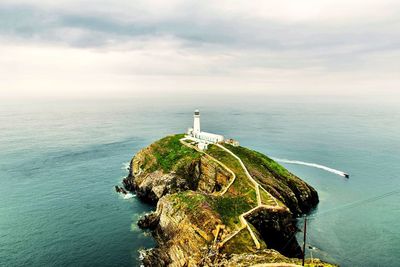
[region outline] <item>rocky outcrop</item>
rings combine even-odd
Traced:
[[[173,197],[173,195],[162,197],[158,202],[156,211],[146,215],[138,221],[140,227],[151,229],[154,237],[158,243],[157,247],[143,252],[144,263],[148,266],[165,266],[169,264],[176,266],[197,266],[209,249],[208,245],[214,238],[212,233],[216,225],[222,224],[220,218],[214,211],[207,207],[203,207],[197,214],[195,218],[191,212],[187,212],[187,208],[182,208],[178,199]]]
[[[126,195],[127,193],[127,192],[124,188],[117,185],[116,184],[115,189],[117,193],[122,193],[120,194]]]
[[[262,245],[261,250],[255,250],[253,241],[246,228],[242,230],[243,236],[237,235],[226,247],[221,248],[218,242],[234,233],[240,226],[239,214],[250,209],[254,203],[255,192],[250,190],[243,177],[236,179],[234,188],[222,196],[218,193],[232,181],[231,173],[210,157],[180,144],[179,139],[183,136],[171,136],[160,140],[137,153],[131,162],[129,175],[122,182],[127,191],[133,191],[141,200],[158,205],[156,210],[139,219],[138,224],[141,228],[150,229],[157,243],[157,247],[141,252],[143,265],[149,266],[246,266],[269,262],[299,262],[296,258],[286,258],[301,256],[301,250],[294,236],[297,230],[293,219],[295,215],[308,211],[318,203],[318,195],[314,189],[290,173],[282,171],[279,165],[275,171],[273,164],[267,164],[252,154],[252,159],[242,152],[241,157],[252,176],[269,192],[284,203],[289,209],[284,208],[273,211],[263,208],[247,215],[245,219],[254,227],[253,231],[261,240]],[[232,250],[233,245],[238,247]]]
[[[289,258],[284,256],[277,251],[273,249],[263,249],[265,250],[260,250],[254,253],[246,253],[226,255],[222,255],[217,259],[213,261],[207,261],[206,266],[212,266],[221,267],[225,266],[246,267],[252,266],[255,267],[271,266],[272,265],[266,265],[266,259],[268,259],[268,263],[273,264],[272,266],[278,267],[294,267],[301,266],[301,260],[294,258]],[[313,266],[325,266],[323,267],[335,266],[326,263],[314,258],[312,261]],[[304,262],[307,264],[310,264],[312,260],[308,259]]]
[[[231,175],[228,171],[207,157],[202,157],[192,161],[187,165],[182,166],[173,172],[168,173],[164,173],[160,170],[156,170],[152,172],[144,171],[139,167],[144,165],[147,153],[151,152],[147,149],[139,152],[131,161],[131,170],[130,175],[123,180],[124,187],[130,191],[134,191],[138,197],[147,202],[155,204],[162,196],[188,190],[198,191],[206,193],[218,192],[227,185]]]
[[[223,188],[226,186],[231,178],[231,174],[227,170],[223,168],[207,157],[202,157],[199,161],[198,168],[195,169],[194,175],[199,177],[199,180],[197,190],[207,193],[215,192],[219,192]]]
[[[294,237],[298,230],[293,219],[292,213],[286,210],[278,210],[275,212],[271,212],[265,209],[260,209],[249,215],[246,218],[258,231],[263,239],[266,243],[267,247],[277,250],[284,255],[290,257],[295,257],[297,258],[302,256],[302,252],[300,247]]]
[[[263,175],[253,169],[249,169],[250,173],[259,183],[276,197],[280,200],[292,211],[294,215],[298,215],[303,214],[308,212],[318,204],[319,200],[318,195],[315,189],[299,179],[299,178],[293,175],[293,179],[288,180],[285,182],[284,178],[277,176],[271,176],[273,177]]]
[[[138,175],[125,178],[123,181],[124,186],[130,190],[135,192],[138,197],[147,202],[151,203],[156,204],[159,199],[163,196],[167,194],[176,193],[182,191],[189,190],[190,186],[185,179],[175,173],[169,173],[165,174],[158,170],[154,172],[150,173],[143,173]]]

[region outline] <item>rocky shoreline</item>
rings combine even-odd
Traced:
[[[247,202],[234,202],[244,197],[233,189],[223,196],[218,195],[219,190],[227,186],[230,179],[230,173],[218,163],[203,155],[192,154],[188,157],[188,151],[176,151],[182,148],[174,143],[179,136],[172,136],[167,138],[168,143],[163,139],[142,150],[131,160],[129,174],[123,181],[124,188],[115,189],[123,193],[123,189],[134,193],[143,201],[156,205],[156,210],[140,218],[138,222],[139,227],[150,230],[158,245],[154,248],[140,252],[144,266],[246,266],[269,262],[281,262],[298,264],[302,253],[299,245],[293,237],[298,230],[294,219],[299,215],[310,211],[318,202],[318,194],[312,187],[293,175],[282,171],[281,167],[275,170],[275,165],[267,165],[264,160],[252,165],[243,160],[252,176],[281,203],[289,208],[273,210],[259,208],[245,217],[260,242],[260,249],[255,249],[247,230],[240,231],[232,240],[221,245],[223,239],[228,240],[236,226],[235,217],[224,211]],[[166,156],[181,154],[185,156],[176,156],[170,165],[163,164]],[[250,153],[246,149],[242,153]],[[248,160],[253,158],[242,156]],[[266,160],[271,160],[265,156]]]

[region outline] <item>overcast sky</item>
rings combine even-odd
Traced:
[[[241,94],[245,92],[270,95],[341,95],[345,96],[384,95],[388,97],[400,96],[400,0],[344,0],[214,1],[148,1],[121,0],[117,1],[95,0],[0,0],[0,98],[37,97],[110,97],[118,95],[127,96],[197,91],[206,94],[214,92]]]

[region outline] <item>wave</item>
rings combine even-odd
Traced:
[[[130,199],[134,197],[135,197],[135,195],[130,193],[128,193],[124,195],[123,198],[126,199]]]
[[[293,164],[302,165],[317,168],[322,169],[329,172],[339,175],[339,176],[348,177],[348,174],[342,171],[327,167],[327,166],[322,165],[314,163],[302,162],[304,161],[291,160],[275,158],[271,158],[274,160],[278,162]]]
[[[141,261],[145,258],[146,254],[146,251],[144,249],[140,249],[139,252],[139,260]],[[141,266],[143,266],[142,264]]]
[[[121,164],[123,165],[122,166],[121,169],[126,171],[129,170],[130,166],[130,162],[125,162]]]

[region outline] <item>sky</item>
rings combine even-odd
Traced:
[[[356,97],[370,96],[391,98],[400,97],[400,0],[306,0],[252,1],[222,0],[216,1],[166,0],[162,1],[104,0],[0,0],[0,99],[39,98],[78,98],[97,97],[102,98],[195,93],[209,95],[217,93],[239,95],[247,94],[288,96],[309,95]]]

